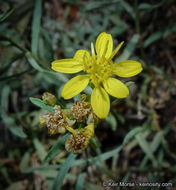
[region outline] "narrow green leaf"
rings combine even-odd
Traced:
[[[158,8],[167,0],[163,0],[158,3],[154,4],[145,3],[141,3],[138,8],[141,9],[145,9],[143,10],[147,9],[151,10],[150,11],[154,9]]]
[[[1,77],[4,73],[4,76],[8,75],[6,73],[7,70],[11,68],[10,65],[19,59],[23,57],[23,52],[22,54],[18,54],[12,57],[13,58],[8,57],[8,60],[3,63],[5,64],[1,65],[0,69],[0,73],[2,73]]]
[[[75,190],[83,190],[84,182],[85,182],[85,178],[86,174],[85,173],[81,173],[81,175],[80,173],[77,179],[76,188]]]
[[[4,13],[0,16],[0,22],[4,21],[6,19],[14,12],[15,8],[15,7],[11,8],[6,12]]]
[[[60,138],[59,140],[50,150],[44,159],[44,163],[48,162],[53,159],[54,159],[55,155],[56,156],[62,151],[65,144],[66,139],[69,137],[69,134],[65,134],[67,135],[62,136],[61,140]]]
[[[138,134],[136,135],[136,139],[139,145],[147,156],[149,157],[155,167],[157,166],[157,163],[155,158],[149,145],[145,138],[143,136],[141,132],[140,134]]]
[[[27,136],[24,132],[22,128],[18,126],[11,126],[7,128],[15,135],[21,138],[26,138]]]
[[[20,167],[19,165],[20,168],[21,173],[22,172],[26,169],[27,169],[30,159],[30,155],[31,156],[29,151],[25,152],[25,153],[22,158],[20,163]]]
[[[39,171],[39,175],[47,178],[51,178],[55,179],[56,175],[57,177],[58,172],[55,168],[55,170],[51,169],[50,171],[48,168],[47,172],[42,170]],[[52,188],[51,187],[51,189],[52,189]]]
[[[28,61],[33,68],[40,72],[44,72],[44,69],[39,65],[30,52],[28,52],[25,54]]]
[[[42,0],[35,0],[35,4],[33,16],[32,25],[32,33],[31,37],[32,41],[31,46],[31,52],[36,55],[37,55],[38,51],[39,36],[40,32],[40,23],[41,19],[42,7]]]
[[[157,133],[154,138],[151,144],[151,148],[152,152],[155,152],[161,143],[161,142],[163,138],[163,131],[161,131]]]
[[[171,34],[175,32],[176,32],[176,24],[168,26],[163,30],[161,31],[158,31],[150,35],[144,42],[144,47],[148,47],[150,45],[154,42]]]
[[[159,151],[157,159],[158,160],[158,164],[161,165],[162,165],[164,156],[164,150],[161,148]]]
[[[107,176],[111,179],[116,180],[116,179],[112,172],[105,167],[103,163],[104,162],[97,162],[99,161],[95,162],[95,164],[97,168],[98,170],[99,168],[99,171]]]
[[[129,87],[135,83],[136,82],[130,81],[129,81],[124,84],[128,87]]]
[[[150,148],[151,146],[151,150],[153,154],[158,148],[161,143],[161,142],[163,138],[163,132],[161,131],[157,133],[154,138],[152,142]],[[140,166],[143,167],[145,166],[148,160],[149,159],[147,155],[146,155],[143,160]]]
[[[111,167],[112,171],[116,172],[114,171],[116,171],[116,167],[119,159],[119,154],[117,154],[113,156],[112,159]]]
[[[9,116],[5,113],[2,112],[1,115],[3,121],[10,131],[10,132],[16,136],[17,136],[21,138],[26,138],[27,136],[24,132],[22,127],[21,126],[17,126],[15,122],[14,118],[13,118]]]
[[[103,7],[107,7],[108,5],[112,5],[112,3],[116,3],[121,1],[123,0],[111,0],[107,1],[106,0],[102,1],[95,1],[91,2],[91,1],[86,3],[84,7],[83,5],[83,10],[86,11],[91,11],[95,9],[98,9]]]
[[[128,152],[138,145],[138,143],[135,137],[134,139],[133,139],[126,145],[125,150]],[[146,138],[150,135],[151,131],[149,130],[145,130],[143,133],[143,137]]]
[[[134,51],[139,40],[139,36],[140,35],[137,34],[133,35],[133,36],[130,41],[126,47],[123,51],[123,52],[118,58],[116,62],[117,63],[121,61],[127,60],[131,55]]]
[[[149,145],[148,144],[148,143],[144,138],[142,135],[143,134],[138,134],[136,137],[137,140],[139,144],[143,151],[147,154],[150,159],[153,159],[153,155]]]
[[[63,164],[62,164],[57,176],[56,176],[52,190],[60,190],[63,183],[63,181],[65,177],[73,163],[73,162],[75,159],[77,155],[71,153]]]
[[[120,1],[120,2],[123,7],[130,15],[134,20],[135,18],[135,12],[133,8],[130,4],[123,0],[124,1]]]
[[[34,138],[33,141],[35,147],[37,151],[39,157],[41,161],[43,161],[47,154],[45,149],[41,143],[37,138]]]
[[[100,149],[100,145],[98,141],[96,136],[92,137],[90,140],[90,144],[93,149],[98,153],[96,154],[100,154],[101,150]]]
[[[106,118],[106,120],[110,125],[113,131],[115,131],[117,128],[117,121],[113,114],[110,113]]]
[[[45,104],[41,99],[31,97],[29,98],[32,103],[41,108],[50,112],[54,112],[53,107]]]
[[[0,111],[7,112],[8,107],[8,103],[9,101],[8,100],[10,92],[10,87],[7,85],[6,85],[2,88],[1,95],[1,104]]]
[[[130,140],[140,132],[142,131],[142,127],[137,127],[135,128],[128,133],[125,137],[122,144],[123,145],[127,144]]]
[[[144,42],[144,47],[147,47],[154,42],[161,38],[162,38],[163,34],[163,32],[159,31],[157,32],[156,32],[150,35]]]
[[[30,173],[36,170],[44,170],[48,171],[46,170],[59,169],[60,167],[60,165],[42,165],[40,166],[28,168],[22,171],[24,173]]]
[[[55,80],[57,83],[57,81],[60,82],[60,81],[64,82],[64,83],[68,81],[67,75],[66,77],[64,74],[55,72],[48,70],[45,69],[40,66],[33,55],[29,52],[25,52],[27,53],[25,55],[29,63],[33,68],[42,73],[43,76],[50,78],[50,80]]]

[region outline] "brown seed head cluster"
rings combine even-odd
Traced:
[[[46,115],[41,116],[40,121],[41,126],[44,126],[41,124],[44,124],[44,120],[45,118],[45,123],[48,129],[48,133],[51,135],[52,135],[60,133],[62,134],[66,132],[66,127],[71,124],[70,120],[68,119],[66,115],[64,115],[60,107],[60,105],[59,107],[58,105],[54,107],[54,111],[55,111],[54,113],[50,113]]]
[[[82,129],[80,129],[74,130],[74,131],[70,137],[71,138],[68,138],[66,142],[65,147],[68,152],[72,152],[76,154],[80,153],[81,152],[87,147],[90,140],[94,135],[94,124],[91,124],[86,127]]]
[[[88,117],[91,111],[91,107],[90,102],[78,101],[76,101],[73,105],[71,109],[71,113],[75,119],[79,122],[82,122],[86,121],[86,120]]]
[[[77,154],[83,151],[87,146],[89,142],[89,138],[88,140],[83,133],[79,131],[77,132],[76,133],[71,135],[70,138],[68,138],[66,142],[65,147],[68,152],[72,152],[71,151],[76,154]]]
[[[99,121],[99,119],[94,113],[91,106],[91,103],[86,101],[87,96],[86,94],[82,94],[81,96],[82,100],[80,101],[76,101],[73,105],[71,109],[71,114],[77,122],[84,122],[88,124],[93,122],[95,121]]]
[[[59,134],[64,134],[67,130],[71,133],[72,133],[70,137],[66,140],[65,146],[66,150],[70,152],[77,153],[75,154],[82,152],[88,145],[90,140],[94,135],[94,122],[98,121],[97,117],[94,113],[92,109],[91,105],[89,101],[86,101],[87,97],[88,96],[84,94],[81,96],[82,100],[80,101],[76,101],[73,105],[71,109],[61,109],[60,105],[56,105],[54,104],[58,101],[56,100],[55,102],[55,96],[51,94],[46,92],[42,97],[45,104],[47,104],[53,106],[54,113],[49,113],[45,115],[40,116],[40,125],[43,126],[47,126],[48,130],[48,133],[51,135]],[[75,129],[72,127],[75,123],[76,121],[78,125],[79,123],[80,122],[85,122],[83,123],[88,126],[85,127],[80,129]]]

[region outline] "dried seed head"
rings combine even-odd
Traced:
[[[42,97],[43,100],[45,104],[53,106],[56,105],[57,101],[56,97],[52,94],[47,92],[45,92]]]
[[[48,129],[48,133],[51,135],[52,135],[60,133],[62,134],[66,132],[66,127],[69,126],[73,125],[74,123],[74,121],[70,121],[67,117],[68,116],[64,115],[60,107],[60,105],[59,107],[58,105],[53,108],[55,112],[56,113],[50,113],[46,115],[40,117],[45,119],[46,125]]]
[[[54,113],[52,113],[48,114],[48,116],[47,125],[49,134],[56,134],[62,132],[60,133],[65,133],[66,131],[66,129],[65,128],[67,125],[66,118],[65,118],[60,114],[56,113],[52,114]],[[65,130],[63,130],[64,128]]]
[[[65,147],[68,152],[72,152],[71,151],[76,154],[81,152],[87,147],[88,143],[87,139],[86,138],[83,134],[84,133],[79,132],[75,132],[77,133],[71,135],[70,138],[68,138],[66,142]]]
[[[80,101],[76,101],[73,105],[71,109],[71,113],[74,118],[79,122],[85,122],[87,119],[89,115],[92,111],[90,102],[86,102],[85,99],[86,101],[87,96],[86,94],[82,94],[81,96],[82,100]]]
[[[87,97],[86,93],[81,95],[82,100],[80,101],[76,101],[73,105],[71,109],[71,114],[77,122],[87,122],[85,123],[89,124],[95,121],[99,121],[99,119],[94,113],[91,106],[91,103],[86,101]]]
[[[74,129],[69,127],[69,129],[67,126],[67,128],[71,133],[72,131],[72,135],[68,138],[66,142],[65,147],[68,152],[72,152],[76,154],[80,153],[87,147],[90,140],[93,137],[94,133],[94,124],[91,124],[86,127],[82,129],[80,129],[74,130]]]
[[[89,113],[91,112],[90,103],[88,102],[80,101],[76,101],[73,105],[71,109],[71,113],[75,119],[79,122],[81,122],[85,121],[88,117]]]

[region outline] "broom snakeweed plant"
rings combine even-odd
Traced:
[[[86,50],[81,49],[76,52],[73,58],[70,58],[53,61],[51,64],[54,71],[71,74],[82,71],[86,74],[77,75],[66,83],[62,90],[61,94],[64,99],[69,99],[80,93],[90,84],[92,91],[91,97],[85,94],[81,95],[82,100],[74,103],[71,109],[64,109],[59,106],[55,96],[49,93],[44,93],[43,98],[44,103],[53,107],[54,113],[49,113],[40,117],[40,126],[47,126],[49,134],[63,134],[68,131],[72,135],[66,140],[65,147],[67,151],[75,153],[81,153],[88,145],[90,140],[94,135],[94,128],[98,122],[106,118],[110,110],[110,100],[109,95],[110,95],[116,98],[126,98],[129,94],[129,88],[119,80],[115,78],[115,76],[124,77],[131,77],[139,74],[142,70],[142,65],[138,61],[130,60],[122,61],[116,64],[113,63],[113,59],[120,49],[124,42],[121,42],[113,52],[113,44],[112,35],[102,32],[96,40],[95,49],[93,43],[91,43],[91,54]]]

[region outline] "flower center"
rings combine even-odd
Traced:
[[[112,75],[113,71],[113,61],[111,60],[107,60],[103,55],[102,57],[98,57],[95,55],[88,59],[85,56],[84,64],[84,68],[83,70],[88,73],[89,77],[90,77],[91,81],[96,87],[102,83],[104,81],[108,79],[108,77]]]

